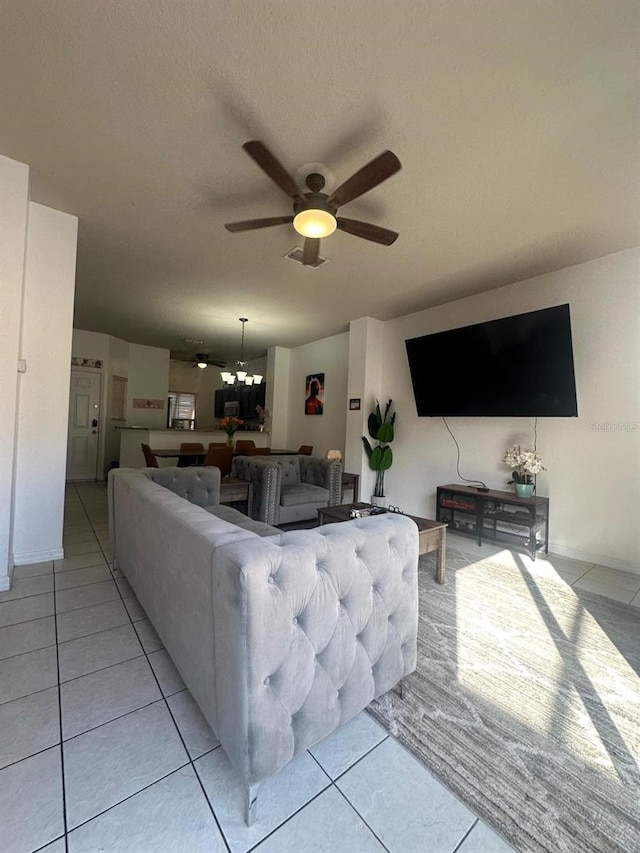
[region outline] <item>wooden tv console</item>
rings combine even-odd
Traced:
[[[525,548],[535,561],[537,551],[543,548],[548,554],[549,538],[549,499],[545,497],[520,498],[512,492],[495,490],[479,491],[475,488],[457,484],[437,486],[437,502],[436,519],[440,522],[447,523],[450,531],[455,531],[476,538],[479,546],[484,541],[515,545]]]

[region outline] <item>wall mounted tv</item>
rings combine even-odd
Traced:
[[[418,416],[508,416],[577,417],[577,404],[569,304],[564,304],[544,309],[411,339],[405,341],[417,412]]]

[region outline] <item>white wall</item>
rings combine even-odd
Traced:
[[[288,411],[286,445],[294,450],[302,444],[314,445],[313,456],[324,456],[327,449],[339,449],[344,453],[346,425],[349,339],[347,332],[292,349],[290,356]],[[307,374],[325,373],[324,407],[322,416],[304,415],[305,384]]]
[[[19,377],[17,455],[15,483],[14,564],[38,562],[63,556],[62,543],[71,347],[77,235],[77,218],[31,202],[29,208],[25,265],[23,324],[20,356],[27,362],[27,371]]]
[[[0,251],[1,255],[0,280],[0,397],[2,403],[0,410],[0,590],[8,590],[12,566],[16,435],[17,431],[18,360],[22,322],[22,306],[25,250],[27,231],[28,193],[29,170],[27,166],[0,155]]]
[[[640,573],[638,508],[640,504],[640,248],[616,254],[385,323],[383,370],[383,397],[393,397],[397,415],[393,466],[386,476],[388,501],[414,514],[435,518],[436,485],[456,482],[456,449],[440,418],[417,418],[404,345],[404,339],[567,302],[570,303],[578,400],[579,418],[541,418],[538,422],[538,449],[548,470],[538,476],[538,494],[550,496],[550,539],[553,552]],[[448,422],[461,447],[461,472],[464,477],[482,479],[493,488],[506,488],[509,471],[500,460],[505,450],[516,441],[530,447],[533,443],[533,418],[451,418]],[[424,370],[443,371],[447,365],[428,365]]]
[[[131,343],[129,347],[129,367],[127,393],[127,422],[129,426],[140,426],[153,429],[161,429],[166,427],[169,378],[169,350],[145,346]],[[133,408],[133,402],[135,398],[144,399],[160,399],[164,402],[162,409]]]

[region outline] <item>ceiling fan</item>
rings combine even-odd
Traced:
[[[338,208],[369,191],[401,169],[400,161],[394,153],[387,150],[360,169],[329,195],[322,192],[326,181],[322,175],[314,172],[306,177],[307,192],[303,192],[295,181],[264,143],[257,139],[244,143],[243,148],[280,189],[293,200],[293,215],[249,220],[224,224],[229,232],[238,232],[292,223],[297,232],[306,238],[303,250],[302,265],[314,265],[318,257],[321,237],[326,237],[338,229],[358,237],[385,245],[390,245],[398,238],[398,233],[372,224],[342,217],[336,215]]]
[[[175,352],[171,351],[171,358],[179,361],[192,362],[192,367],[196,367],[202,369],[206,369],[209,365],[224,368],[227,363],[223,360],[211,358],[208,353],[203,353]]]

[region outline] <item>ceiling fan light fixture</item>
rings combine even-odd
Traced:
[[[198,361],[197,363],[197,367],[201,369],[203,369],[207,368],[208,364],[206,362],[202,361]]]
[[[294,218],[293,223],[294,229],[303,236],[314,238],[321,238],[331,235],[336,229],[337,225],[336,218],[328,211],[317,208],[311,208],[299,212]]]

